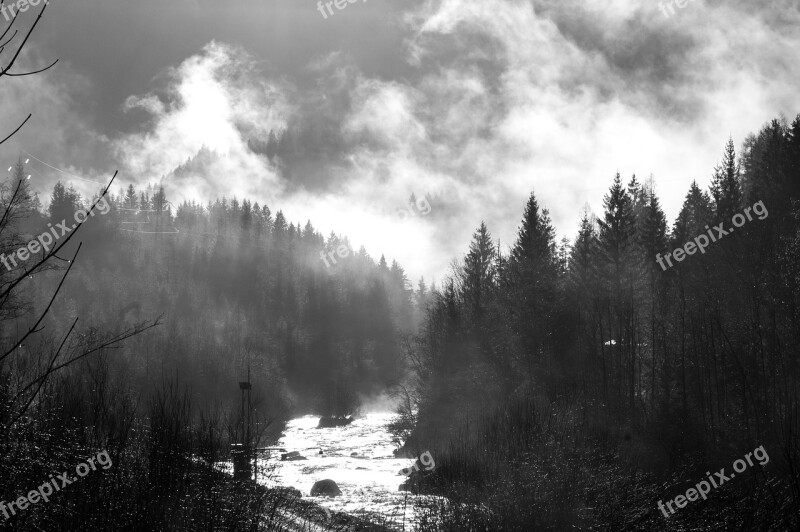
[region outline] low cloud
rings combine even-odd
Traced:
[[[363,244],[372,257],[398,258],[412,278],[442,276],[453,258],[464,253],[471,235],[483,218],[504,246],[512,243],[528,194],[533,190],[550,211],[559,234],[573,237],[583,205],[602,211],[602,198],[617,171],[627,180],[634,172],[642,181],[652,174],[668,215],[673,220],[692,179],[706,185],[729,133],[737,143],[771,117],[800,111],[795,90],[800,68],[790,53],[800,45],[800,16],[796,2],[694,1],[667,19],[654,2],[623,0],[588,2],[573,0],[434,0],[412,3],[397,21],[405,39],[401,63],[392,63],[397,75],[377,74],[352,54],[327,43],[328,49],[291,76],[265,63],[241,46],[215,41],[154,79],[150,91],[128,97],[120,111],[140,122],[136,129],[107,140],[100,135],[75,134],[73,143],[87,145],[91,154],[105,142],[127,175],[140,183],[164,180],[170,200],[209,199],[223,195],[249,198],[284,210],[290,222],[312,221],[321,232],[348,235],[355,248]],[[38,87],[34,99],[54,102],[46,126],[70,120],[91,132],[92,126],[65,111],[77,103],[67,96],[86,81],[76,78]],[[256,154],[248,142],[288,128],[300,150],[292,161]],[[386,212],[404,208],[410,194],[434,196],[431,215],[400,220]],[[368,34],[355,18],[341,23]],[[39,143],[65,153],[53,138]],[[64,126],[56,125],[58,137],[73,135]]]

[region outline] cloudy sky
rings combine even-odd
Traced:
[[[30,111],[34,116],[19,135],[0,148],[0,160],[11,164],[22,151],[74,175],[101,182],[118,168],[120,185],[164,182],[169,200],[245,197],[284,211],[291,222],[310,221],[326,235],[335,230],[376,257],[397,258],[412,279],[444,276],[452,259],[463,254],[472,233],[483,219],[504,247],[511,243],[530,191],[550,210],[559,236],[574,237],[584,205],[602,213],[602,198],[617,171],[627,180],[635,173],[642,181],[652,175],[671,223],[692,180],[706,187],[729,134],[737,145],[774,116],[794,117],[799,111],[800,8],[797,1],[689,0],[683,8],[653,0],[358,0],[324,18],[315,0],[60,0],[52,0],[17,69],[37,68],[58,57],[59,63],[44,75],[2,79],[0,94],[3,131],[10,132]],[[287,127],[312,129],[308,161],[290,173],[249,150],[247,141]],[[75,179],[32,160],[32,181],[45,200],[58,177],[88,193],[100,185]],[[216,154],[196,175],[171,176],[171,171],[205,147]],[[397,215],[411,193],[436,198],[428,216]],[[36,17],[30,10],[22,15],[22,28]]]

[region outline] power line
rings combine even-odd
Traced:
[[[178,234],[196,236],[210,236],[220,238],[234,238],[242,240],[248,238],[244,236],[224,235],[217,233],[193,232],[185,231],[181,231],[176,228],[175,227],[175,231],[163,232],[157,232],[141,231],[126,229],[119,229],[122,231],[145,234]],[[126,222],[129,223],[145,223],[143,222]]]
[[[52,169],[79,180],[96,183],[103,185],[107,184],[106,183],[88,179],[75,175],[53,166],[47,163],[36,157],[24,150],[19,150],[31,158]]]
[[[124,231],[128,232],[146,234],[177,234],[181,232],[176,228],[175,227],[175,231],[165,232],[156,232],[142,231],[126,229],[119,229],[120,231]]]

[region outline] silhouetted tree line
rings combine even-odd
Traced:
[[[310,224],[288,223],[283,213],[252,201],[221,198],[204,206],[188,201],[173,208],[161,186],[139,191],[133,185],[107,197],[109,212],[96,215],[87,222],[83,237],[85,256],[64,293],[89,323],[110,324],[145,316],[164,316],[165,327],[137,340],[137,346],[120,357],[145,389],[150,381],[178,375],[182,381],[203,390],[206,398],[225,398],[238,394],[236,383],[245,378],[249,364],[253,381],[262,384],[270,403],[286,407],[290,396],[299,411],[335,414],[349,414],[358,406],[358,397],[378,393],[395,382],[403,366],[397,345],[398,332],[414,327],[418,294],[413,293],[402,268],[394,261],[390,268],[382,256],[377,264],[363,248],[341,259],[334,251],[341,245],[351,246],[348,241],[332,233],[327,240]],[[54,224],[71,217],[84,204],[77,191],[55,184],[45,221]],[[333,250],[337,263],[326,266],[320,254]]]
[[[604,199],[604,211],[598,218],[586,211],[572,244],[558,243],[547,211],[531,193],[516,240],[508,252],[497,248],[483,222],[474,235],[469,251],[435,297],[422,330],[406,350],[412,372],[413,401],[404,402],[399,420],[414,421],[406,446],[410,453],[430,449],[436,458],[437,473],[421,481],[421,489],[445,494],[474,506],[439,506],[424,530],[520,530],[586,527],[620,530],[679,529],[700,524],[738,530],[796,529],[800,505],[800,365],[800,116],[790,124],[776,119],[746,139],[738,157],[730,140],[707,193],[693,182],[675,223],[669,227],[652,180],[642,184],[635,176],[625,185],[618,174]],[[695,503],[666,520],[655,503],[674,497],[685,483],[698,479],[758,445],[764,445],[773,459],[767,467],[740,476],[706,501]],[[671,252],[722,222],[730,229],[732,216],[761,200],[769,217],[752,221],[670,268],[659,267],[655,255]]]
[[[248,140],[247,145],[252,152],[267,158],[270,162],[280,169],[283,176],[290,181],[306,179],[303,173],[309,169],[309,164],[314,162],[321,166],[327,166],[334,162],[345,163],[349,144],[341,135],[337,121],[320,109],[315,112],[310,113],[298,122],[278,131],[272,130],[264,137],[256,137]],[[363,138],[359,142],[369,142],[373,139]]]

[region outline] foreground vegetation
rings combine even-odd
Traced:
[[[218,470],[217,463],[230,458],[219,437],[222,431],[216,420],[205,419],[196,427],[191,422],[194,411],[187,394],[168,384],[164,393],[157,393],[142,412],[137,412],[132,397],[113,397],[122,383],[109,380],[102,358],[86,367],[92,377],[82,382],[68,379],[53,385],[37,406],[29,422],[15,428],[0,446],[0,474],[4,480],[0,489],[0,500],[12,501],[64,471],[73,474],[75,467],[98,449],[107,450],[113,465],[107,469],[99,468],[55,493],[48,502],[39,501],[7,520],[0,516],[0,528],[7,530],[160,530],[292,531],[297,529],[295,516],[321,525],[327,530],[384,530],[366,522],[343,515],[328,517],[316,506],[300,499],[300,493],[290,489],[267,489],[249,481],[238,481]]]

